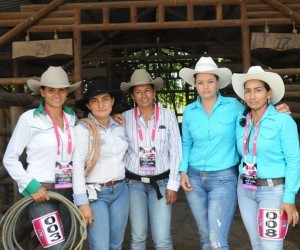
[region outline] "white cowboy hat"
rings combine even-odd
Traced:
[[[156,91],[162,88],[163,86],[163,79],[159,77],[158,77],[153,80],[150,75],[146,70],[142,69],[136,69],[133,73],[130,79],[130,82],[122,82],[120,86],[120,89],[125,93],[127,93],[131,87],[139,85],[153,84]]]
[[[231,70],[227,68],[218,68],[218,67],[211,57],[201,57],[197,63],[195,67],[195,69],[186,68],[182,68],[179,72],[179,76],[189,84],[194,87],[195,87],[195,74],[202,73],[210,73],[218,76],[219,78],[219,89],[225,88],[226,86],[230,84],[231,80],[232,74]]]
[[[285,92],[285,88],[284,83],[282,79],[277,73],[271,72],[266,72],[260,67],[262,66],[254,66],[250,67],[247,73],[234,73],[232,79],[232,85],[235,92],[241,99],[245,100],[244,95],[244,85],[246,81],[251,80],[260,80],[265,82],[268,84],[272,91],[272,96],[270,100],[270,104],[275,104],[279,102],[283,97]]]
[[[29,79],[27,82],[28,87],[35,93],[33,94],[39,94],[40,92],[40,87],[43,86],[54,88],[68,88],[68,92],[70,93],[74,91],[80,86],[81,82],[81,81],[71,85],[68,79],[68,75],[67,74],[62,67],[58,67],[50,66],[42,75],[40,79],[40,81],[38,81],[34,79]]]

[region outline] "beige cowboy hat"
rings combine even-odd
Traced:
[[[266,72],[260,67],[262,66],[254,66],[250,67],[247,73],[234,73],[232,79],[232,85],[235,92],[241,99],[245,100],[244,95],[244,85],[246,81],[251,80],[260,80],[265,82],[268,84],[272,91],[272,96],[270,100],[270,104],[275,104],[279,102],[283,97],[285,92],[285,88],[284,83],[282,79],[277,73],[271,72]]]
[[[68,88],[68,92],[70,93],[74,91],[80,86],[81,82],[81,81],[71,85],[69,81],[67,73],[66,73],[62,67],[58,66],[59,67],[50,66],[42,75],[40,79],[40,81],[33,79],[29,79],[27,82],[28,87],[35,93],[33,94],[39,94],[40,92],[40,87],[44,86],[54,88]]]
[[[230,84],[231,80],[232,74],[231,70],[227,68],[218,68],[217,64],[215,63],[211,57],[201,57],[197,63],[195,67],[195,69],[186,68],[182,68],[179,72],[179,76],[185,81],[192,86],[195,87],[195,74],[202,73],[210,73],[218,76],[219,78],[219,89],[225,88],[226,86]]]
[[[158,77],[153,80],[150,75],[146,70],[142,69],[136,69],[133,73],[130,79],[130,82],[122,82],[120,86],[120,88],[124,93],[128,93],[130,88],[134,86],[140,85],[153,84],[156,91],[162,88],[163,86],[163,79],[159,77]]]

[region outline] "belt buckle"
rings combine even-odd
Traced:
[[[141,177],[141,182],[146,183],[150,183],[150,178],[148,177]]]

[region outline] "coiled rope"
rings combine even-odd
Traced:
[[[100,141],[101,139],[99,127],[92,118],[84,118],[78,121],[78,123],[82,123],[86,125],[88,129],[88,153],[86,162],[85,177],[89,174],[95,165],[97,161],[100,154]],[[91,140],[93,142],[91,146],[90,144]]]
[[[85,219],[80,211],[73,203],[63,196],[59,194],[54,192],[48,191],[49,197],[57,200],[64,204],[68,209],[70,213],[71,219],[71,228],[69,236],[63,249],[67,249],[78,250],[82,248],[83,242],[87,238],[86,223]],[[24,250],[18,243],[15,235],[18,218],[24,208],[34,201],[31,196],[27,196],[16,202],[6,213],[1,220],[0,226],[4,220],[2,231],[2,239],[3,245],[5,250],[10,250],[17,249]],[[77,238],[79,231],[80,235],[79,241]],[[76,246],[76,242],[78,242]]]

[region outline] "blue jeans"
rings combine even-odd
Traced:
[[[98,199],[90,202],[91,207],[94,215],[94,220],[92,225],[87,228],[88,234],[89,250],[119,250],[122,248],[122,244],[128,219],[129,208],[128,197],[128,189],[124,180],[122,182],[115,184],[117,185],[101,187],[101,191],[97,191],[97,195]]]
[[[171,215],[172,205],[168,204],[165,197],[166,188],[168,180],[163,180],[157,181],[161,193],[164,197],[159,200],[158,201],[156,192],[153,187],[149,184],[142,183],[141,181],[136,181],[127,179],[127,184],[129,187],[129,194],[130,208],[129,217],[131,229],[131,250],[145,250],[148,232],[148,210],[149,212],[152,236],[154,243],[156,249],[163,250],[172,250],[173,246],[171,234]]]
[[[237,203],[236,187],[237,185],[237,170],[235,166],[228,169],[219,171],[202,171],[189,167],[187,172],[192,188],[192,192],[186,192],[186,197],[197,225],[200,241],[201,249],[229,249],[228,242],[228,236],[232,220],[236,209]]]
[[[266,250],[270,249],[274,250],[278,250],[283,248],[283,240],[267,240],[259,237],[257,220],[258,212],[259,208],[280,209],[281,204],[285,185],[281,184],[274,187],[263,186],[259,186],[257,190],[246,189],[242,187],[242,182],[243,181],[239,180],[238,185],[238,199],[239,207],[243,221],[249,236],[253,250]]]

